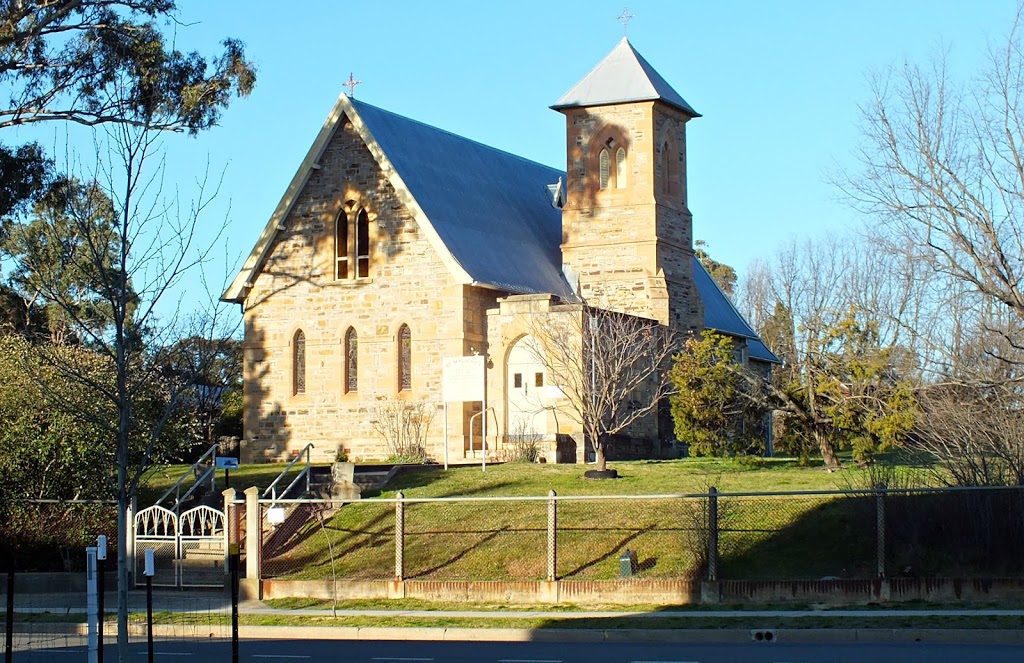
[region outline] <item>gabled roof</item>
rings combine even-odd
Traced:
[[[475,282],[520,294],[549,293],[570,298],[572,293],[561,272],[561,209],[553,205],[550,187],[566,176],[563,172],[352,99],[353,105],[423,211],[446,248]]]
[[[242,303],[301,192],[343,118],[348,117],[411,214],[458,283],[488,286],[520,294],[546,292],[570,298],[574,295],[561,273],[561,210],[552,205],[548,186],[557,182],[565,173],[341,95],[244,265],[221,299]]]
[[[693,271],[695,284],[704,307],[704,327],[710,329],[746,339],[749,356],[762,361],[779,364],[783,363],[763,344],[755,332],[706,270],[698,258],[693,256]]]
[[[611,104],[658,100],[676,108],[693,117],[701,117],[631,45],[624,36],[616,47],[583,78],[559,99],[551,108],[557,110],[574,107],[584,107]]]

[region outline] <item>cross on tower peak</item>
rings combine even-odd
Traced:
[[[628,34],[628,22],[635,17],[633,14],[628,13],[628,8],[624,8],[621,13],[617,18],[623,25],[624,31],[624,35]]]
[[[349,96],[354,98],[354,91],[356,86],[363,83],[362,81],[354,79],[354,76],[352,72],[350,72],[349,80],[342,85],[349,88]]]

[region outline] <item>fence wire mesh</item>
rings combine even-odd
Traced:
[[[302,579],[512,580],[544,580],[554,562],[554,577],[563,580],[606,580],[625,576],[664,579],[800,580],[831,578],[865,579],[900,576],[1024,577],[1024,488],[998,489],[950,489],[660,496],[556,497],[553,521],[549,519],[549,498],[414,498],[401,502],[404,525],[396,531],[396,500],[364,500],[356,503],[302,502],[287,504],[283,521],[274,525],[264,522],[263,577]],[[622,557],[629,550],[636,555],[635,565],[624,568]],[[555,549],[548,545],[548,527],[555,525]],[[401,540],[399,569],[395,566],[396,534]]]
[[[636,575],[653,578],[690,577],[699,573],[703,563],[706,546],[701,533],[699,500],[679,498],[643,498],[639,499],[564,499],[558,501],[557,544],[557,578],[569,580],[601,580],[619,577],[623,571],[619,557],[628,550],[636,554]]]
[[[116,506],[112,503],[89,501],[26,501],[6,502],[0,515],[0,553],[5,561],[9,560],[19,572],[42,572],[85,571],[85,547],[96,545],[97,535],[108,536],[108,549],[115,551],[118,539]]]
[[[394,504],[386,501],[365,500],[352,503],[328,501],[295,502],[261,505],[263,541],[262,554],[262,578],[318,579],[389,579],[394,577]]]
[[[88,643],[87,636],[87,595],[82,583],[76,582],[58,592],[27,592],[20,589],[25,574],[17,573],[16,578],[14,624],[12,631],[13,660],[22,663],[52,663],[54,655],[73,655],[75,660],[86,660]],[[171,655],[180,651],[182,643],[202,641],[204,650],[223,653],[223,660],[229,660],[231,650],[230,602],[223,592],[183,592],[163,590],[154,593],[154,641],[156,655]],[[147,622],[145,590],[132,590],[129,595],[129,655],[138,661],[147,651]],[[104,631],[105,661],[117,661],[116,642],[116,613],[117,599],[113,572],[108,570]],[[0,576],[0,607],[6,606],[5,580]],[[0,620],[0,643],[6,638],[6,620]],[[84,581],[84,574],[77,578]]]
[[[405,505],[405,578],[418,580],[540,580],[546,578],[547,502],[542,500],[522,500],[518,501],[464,501],[410,502]]]
[[[876,576],[876,517],[874,496],[821,494],[817,495],[774,495],[731,497],[727,495],[718,497],[719,563],[719,578],[749,580],[774,579],[816,579],[832,577],[871,578]]]

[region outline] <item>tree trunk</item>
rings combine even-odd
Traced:
[[[118,530],[117,539],[117,643],[118,659],[120,663],[130,663],[130,654],[128,650],[128,582],[127,518],[128,504],[126,493],[123,487],[118,491],[117,508],[117,518]],[[118,468],[119,478],[119,483],[124,484],[123,468]]]
[[[596,458],[597,470],[602,472],[606,470],[606,459],[605,454],[604,443],[599,442],[595,445],[596,451]]]
[[[814,432],[814,436],[817,443],[826,467],[831,470],[840,469],[840,464],[833,447],[826,432],[815,426]]]

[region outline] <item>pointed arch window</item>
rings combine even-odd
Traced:
[[[350,327],[345,334],[344,343],[345,352],[344,353],[345,366],[344,377],[345,392],[349,393],[358,391],[358,342],[356,330]]]
[[[356,221],[356,250],[357,278],[369,278],[370,247],[369,232],[369,219],[365,209],[360,209]]]
[[[616,176],[615,178],[616,188],[621,189],[625,188],[627,185],[626,162],[626,153],[624,148],[620,147],[616,152]]]
[[[293,394],[296,395],[305,393],[306,387],[305,365],[306,363],[306,344],[304,332],[298,329],[293,336],[293,360],[292,364],[293,374]]]
[[[349,224],[346,212],[344,210],[336,217],[335,230],[335,247],[336,279],[341,280],[349,279],[349,262],[348,258],[349,236]]]
[[[602,149],[599,155],[599,188],[603,190],[609,188],[610,176],[610,160],[609,151],[606,149]]]
[[[662,184],[661,189],[662,193],[667,194],[671,193],[670,179],[671,173],[671,152],[669,144],[666,142],[662,148]]]
[[[412,364],[411,341],[411,333],[408,325],[404,324],[399,328],[398,339],[398,386],[401,391],[411,390],[412,384]]]
[[[342,280],[368,278],[370,274],[371,243],[370,238],[370,219],[365,207],[353,212],[355,201],[349,201],[338,216],[335,225],[335,279]]]

